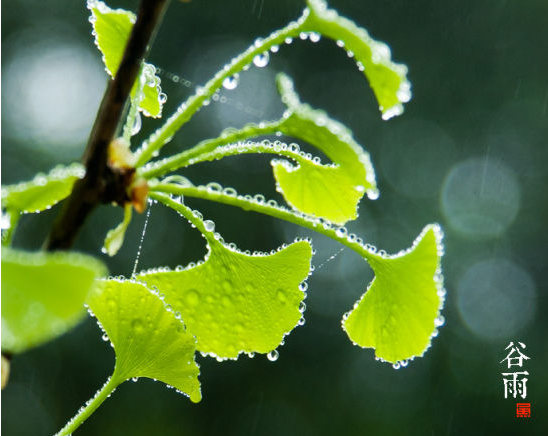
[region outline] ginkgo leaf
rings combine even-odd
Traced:
[[[323,0],[307,0],[309,12],[302,28],[303,31],[310,31],[319,33],[336,41],[338,45],[345,48],[350,56],[355,58],[359,67],[367,78],[379,104],[383,119],[388,119],[403,112],[403,104],[411,99],[410,84],[406,77],[407,69],[405,65],[392,63],[390,50],[387,45],[371,38],[366,30],[356,25],[353,21],[341,16],[335,10],[327,8],[327,3]]]
[[[278,86],[283,102],[289,107],[279,125],[279,131],[291,136],[304,140],[321,150],[334,164],[327,164],[301,159],[296,167],[287,161],[273,160],[272,165],[279,189],[288,203],[296,209],[308,214],[324,218],[338,224],[342,224],[357,217],[357,206],[365,192],[372,199],[377,198],[378,194],[376,187],[374,171],[369,156],[353,138],[351,131],[342,124],[329,118],[325,112],[313,109],[306,104],[301,103],[293,88],[293,82],[285,75],[279,74],[277,78]]]
[[[124,209],[124,217],[122,222],[117,226],[113,229],[109,230],[107,234],[104,242],[104,246],[102,251],[110,256],[114,256],[118,252],[122,245],[124,240],[126,230],[128,226],[131,221],[132,213],[132,204],[127,204]]]
[[[41,252],[32,253],[2,247],[2,291],[1,295],[2,305],[2,349],[12,352],[21,352],[55,338],[76,325],[85,315],[84,303],[88,295],[97,286],[97,278],[106,275],[107,271],[101,262],[90,256],[68,252],[51,253]]]
[[[160,297],[141,283],[112,279],[103,281],[104,286],[88,299],[89,308],[97,318],[112,344],[116,355],[116,363],[113,378],[118,384],[131,378],[144,377],[159,380],[188,395],[193,402],[199,402],[201,398],[200,384],[198,380],[199,368],[194,359],[196,347],[194,337],[187,332],[183,323],[163,301]]]
[[[108,73],[112,78],[116,74],[122,59],[125,47],[136,19],[132,12],[121,9],[112,9],[100,0],[88,0],[87,6],[91,13],[91,19],[96,44],[103,56],[103,62]],[[157,118],[161,116],[163,103],[161,97],[160,79],[155,74],[155,66],[144,62],[141,74],[145,75],[142,93],[139,97],[139,108],[144,115]],[[138,92],[138,79],[132,90],[132,99]]]
[[[1,191],[2,203],[2,208],[14,213],[31,213],[38,212],[48,209],[69,195],[76,180],[83,177],[85,173],[83,166],[79,164],[73,164],[66,167],[62,166],[58,166],[53,169],[47,174],[37,174],[32,181],[19,183],[14,185],[3,186]]]
[[[440,260],[443,250],[441,241],[442,235],[438,225],[430,225],[425,228],[409,250],[393,256],[372,255],[368,260],[376,275],[366,292],[355,305],[353,310],[343,316],[343,327],[352,341],[362,347],[375,348],[375,353],[378,358],[394,363],[422,355],[430,345],[431,338],[435,333],[440,310],[443,304],[444,292],[440,269]]]
[[[236,358],[240,352],[251,352],[267,353],[275,349],[283,339],[298,323],[302,315],[298,309],[306,294],[298,287],[310,272],[311,246],[307,241],[296,242],[274,254],[264,255],[248,255],[229,248],[214,240],[209,242],[210,251],[204,263],[197,266],[190,266],[181,271],[148,271],[137,278],[158,289],[165,297],[165,301],[180,313],[190,332],[197,337],[197,350],[223,358]]]
[[[151,164],[145,168],[144,177],[149,178],[181,167],[209,160],[215,160],[228,156],[246,153],[274,153],[291,160],[273,160],[272,164],[278,190],[293,208],[307,214],[324,218],[336,224],[343,224],[357,217],[358,203],[365,193],[372,199],[378,198],[374,172],[369,156],[354,139],[350,130],[340,123],[332,119],[323,111],[312,109],[309,105],[301,103],[293,88],[292,80],[284,74],[278,74],[277,79],[278,87],[283,101],[288,108],[279,120],[257,124],[250,123],[239,129],[229,128],[224,130],[218,138],[203,141],[192,149]],[[283,133],[305,141],[322,151],[332,162],[322,163],[320,159],[302,151],[297,144],[286,145],[277,141],[273,143],[263,139],[262,143],[242,142],[246,139],[273,133]]]

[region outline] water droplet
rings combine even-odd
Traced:
[[[307,282],[301,282],[299,285],[299,290],[303,291],[301,292],[306,292],[308,288],[308,286]]]
[[[256,55],[253,59],[253,61],[254,65],[261,68],[266,66],[268,64],[269,60],[269,53],[267,52],[263,52],[263,53]]]
[[[379,191],[376,189],[371,189],[367,191],[367,197],[371,200],[375,200],[379,198]]]
[[[10,213],[7,211],[2,211],[1,218],[1,224],[0,226],[2,230],[6,230],[10,228],[11,224],[10,217]]]
[[[272,53],[277,53],[279,50],[279,46],[277,45],[273,45],[270,49]]]
[[[400,362],[397,362],[392,365],[394,369],[398,370],[401,367]]]
[[[238,85],[239,81],[239,74],[237,73],[232,76],[228,77],[223,80],[223,87],[226,89],[231,90],[235,89]]]
[[[445,321],[445,319],[443,315],[438,316],[440,317],[435,318],[434,323],[436,327],[440,327],[444,325]]]
[[[210,220],[207,220],[203,222],[205,229],[205,230],[209,232],[213,232],[215,229],[215,224],[214,222]]]
[[[199,302],[199,298],[200,300],[199,293],[194,289],[190,289],[186,294],[184,298],[185,298],[186,303],[190,306],[196,306]]]
[[[223,194],[231,197],[235,197],[237,194],[236,190],[235,189],[231,187],[228,187],[223,189]]]
[[[403,113],[403,106],[400,104],[398,104],[384,111],[381,107],[381,110],[383,110],[382,116],[381,116],[384,121],[388,120]]]
[[[306,311],[306,304],[303,300],[300,304],[299,309],[300,312],[303,313]]]
[[[294,39],[290,37],[286,37],[288,38],[285,38],[284,42],[286,43],[284,44],[291,44],[293,40]]]
[[[167,95],[164,93],[160,93],[158,97],[158,99],[160,103],[161,104],[162,104],[166,103],[167,99]]]
[[[233,303],[231,299],[227,296],[226,295],[221,298],[221,302],[224,307],[227,308],[231,307]],[[224,285],[225,289],[232,289],[230,282],[225,282]]]
[[[109,341],[109,338],[107,334],[105,332],[102,337],[102,340],[106,342],[107,341]]]
[[[148,75],[146,83],[146,86],[151,87],[155,87],[156,85],[156,77],[155,79],[154,75]]]
[[[277,360],[279,356],[279,354],[277,350],[273,350],[267,354],[268,361],[269,360],[273,362]]]
[[[306,32],[302,32],[299,34],[299,38],[302,40],[304,40],[308,39],[308,34]]]
[[[300,150],[298,144],[293,143],[289,145],[289,151],[294,153],[298,153]]]
[[[344,227],[340,227],[336,229],[336,233],[335,231],[337,237],[342,238],[346,237],[347,233],[347,229]]]
[[[137,134],[140,130],[142,125],[141,117],[139,112],[138,111],[135,115],[135,116],[131,130],[131,134],[132,136]]]
[[[139,378],[138,377],[134,377],[130,380],[132,380],[132,382],[137,382]]]
[[[213,182],[209,183],[206,186],[207,191],[211,193],[221,193],[222,191],[222,187],[219,183]]]
[[[312,32],[309,34],[309,38],[311,42],[316,43],[320,41],[321,37],[320,33]]]
[[[135,333],[136,334],[140,334],[144,332],[144,328],[143,324],[140,320],[136,319],[132,321],[132,327]]]

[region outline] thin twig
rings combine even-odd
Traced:
[[[133,172],[126,172],[115,171],[107,165],[108,146],[115,136],[131,89],[138,75],[140,67],[169,2],[169,0],[142,0],[137,16],[137,19],[130,36],[119,68],[114,78],[109,84],[102,101],[83,157],[86,173],[85,177],[75,183],[73,191],[65,203],[44,244],[45,250],[68,249],[72,245],[76,236],[90,213],[101,203],[114,202],[120,204],[128,201],[127,188],[133,177]]]

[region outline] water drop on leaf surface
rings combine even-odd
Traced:
[[[210,220],[207,220],[203,223],[206,230],[206,231],[213,232],[215,229],[215,224],[214,222]]]
[[[279,356],[279,354],[277,350],[273,350],[267,354],[268,361],[269,360],[273,362],[277,360]]]
[[[223,80],[223,87],[226,89],[231,90],[235,89],[238,85],[239,81],[239,76],[237,73],[232,76],[228,77]]]
[[[268,64],[269,60],[269,55],[268,51],[263,53],[259,54],[254,57],[253,60],[254,65],[260,68],[264,67]]]
[[[131,134],[132,136],[137,134],[141,129],[142,124],[141,119],[140,113],[138,111],[135,115],[135,116],[131,130]]]

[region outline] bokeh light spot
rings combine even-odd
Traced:
[[[477,262],[466,271],[458,284],[457,304],[461,317],[465,324],[471,331],[482,339],[491,340],[511,338],[532,320],[536,311],[537,302],[535,285],[529,274],[521,267],[506,259],[489,259]]]
[[[10,55],[7,60],[3,76],[3,88],[4,92],[2,104],[9,129],[8,135],[20,141],[40,146],[49,153],[62,153],[74,149],[78,150],[76,156],[80,154],[82,145],[86,140],[93,122],[107,78],[106,74],[101,66],[99,55],[90,53],[90,49],[72,39],[51,37],[43,38],[34,34],[32,40],[25,31],[9,43]]]
[[[506,230],[515,218],[520,206],[520,187],[514,172],[502,162],[487,158],[472,158],[455,165],[448,175],[443,185],[441,197],[441,208],[449,225],[455,230],[463,235],[472,239],[485,239],[499,236]]]

